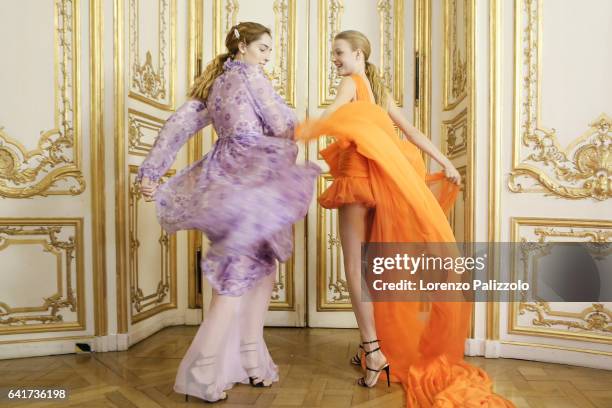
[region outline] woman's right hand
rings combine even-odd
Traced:
[[[140,191],[145,199],[145,201],[152,201],[155,193],[159,185],[159,182],[150,180],[148,177],[143,177],[140,182]]]

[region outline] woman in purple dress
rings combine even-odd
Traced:
[[[199,397],[210,402],[227,399],[225,391],[237,382],[262,387],[278,380],[278,370],[271,358],[263,338],[263,325],[275,277],[276,261],[286,261],[292,253],[292,225],[305,216],[313,193],[314,181],[320,170],[315,164],[296,165],[297,147],[293,139],[296,116],[274,89],[261,68],[269,59],[272,41],[269,29],[257,23],[243,22],[231,28],[225,40],[227,52],[216,57],[197,80],[190,92],[190,99],[169,118],[139,170],[141,190],[145,198],[154,198],[160,223],[169,233],[185,229],[196,229],[204,232],[210,241],[210,249],[200,265],[214,290],[209,311],[180,365],[174,388],[176,392]],[[195,133],[211,122],[219,137],[212,150],[200,160],[159,186],[158,181],[171,165],[180,147]]]

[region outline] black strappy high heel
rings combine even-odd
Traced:
[[[352,357],[350,361],[350,364],[358,366],[361,366],[361,356],[364,350],[363,345],[360,343],[358,347],[359,347],[360,351],[358,352],[353,356]]]
[[[362,351],[360,351],[353,356],[350,361],[351,364],[361,366],[361,353],[362,355],[365,351],[364,346],[366,344],[371,344],[376,342],[380,340],[377,339],[372,341],[360,343],[358,347]]]
[[[377,384],[380,374],[383,370],[386,372],[387,378],[387,384],[390,388],[390,366],[388,362],[385,362],[381,367],[377,368],[372,368],[367,366],[367,359],[366,361],[366,369],[373,372],[377,373],[372,381],[369,384],[366,380],[366,377],[363,377],[358,380],[358,385],[369,388],[373,387]],[[366,360],[368,355],[381,350],[382,349],[378,346],[372,350],[365,351]],[[363,344],[372,344],[380,341],[377,339],[372,341],[367,342],[363,342]]]
[[[264,387],[271,387],[272,384],[266,384],[264,379],[260,381],[256,382],[257,376],[251,375],[258,367],[258,363],[254,366],[250,367],[244,367],[244,368],[249,376],[249,382],[251,386],[259,388]],[[242,343],[240,347],[241,357],[243,353],[256,352],[257,350],[256,345],[257,347],[257,342],[253,342],[249,343]]]

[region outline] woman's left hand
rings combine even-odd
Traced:
[[[444,172],[446,177],[455,184],[459,186],[461,185],[461,175],[453,165],[449,163],[449,164],[444,167]]]

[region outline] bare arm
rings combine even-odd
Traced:
[[[347,76],[343,77],[337,89],[336,97],[332,103],[328,107],[324,112],[321,117],[323,118],[328,116],[343,105],[350,102],[355,97],[356,91],[356,85],[353,79]]]
[[[446,177],[453,181],[455,184],[460,184],[461,178],[458,172],[450,160],[421,132],[407,120],[403,113],[391,98],[387,98],[388,102],[388,106],[387,110],[389,115],[393,121],[401,130],[407,136],[408,140],[430,156],[443,167]]]

